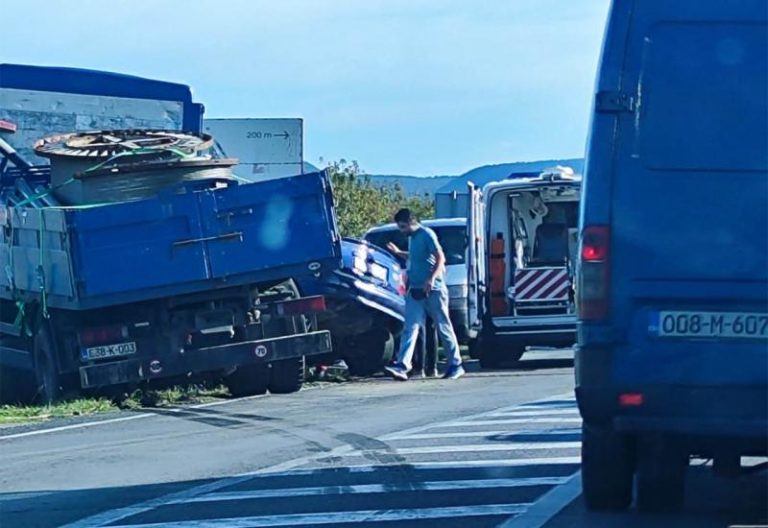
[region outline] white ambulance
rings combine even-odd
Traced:
[[[539,174],[526,174],[489,184],[481,189],[469,183],[470,207],[467,226],[469,243],[468,262],[470,355],[479,359],[483,368],[495,368],[518,361],[528,346],[567,347],[576,341],[576,322],[573,279],[578,251],[578,216],[582,179],[569,168],[558,167]]]

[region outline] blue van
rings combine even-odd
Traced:
[[[685,472],[691,455],[712,459],[715,472],[734,474],[741,470],[741,457],[768,455],[768,4],[763,0],[708,2],[697,0],[615,0],[610,12],[597,82],[581,207],[580,268],[577,274],[578,344],[576,355],[576,393],[583,420],[582,478],[586,505],[591,509],[623,509],[631,505],[634,486],[639,510],[668,512],[682,506]]]

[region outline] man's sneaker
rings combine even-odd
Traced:
[[[403,366],[399,365],[389,365],[384,368],[386,372],[387,372],[395,379],[401,381],[408,381],[408,375],[407,371]]]
[[[448,367],[448,368],[442,377],[445,379],[449,379],[454,380],[459,378],[465,374],[465,370],[463,369],[462,365],[453,365]]]

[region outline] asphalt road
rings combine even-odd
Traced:
[[[246,399],[170,411],[133,413],[55,424],[56,429],[0,429],[0,525],[4,528],[131,526],[145,528],[211,528],[263,526],[410,526],[471,527],[494,526],[562,528],[567,527],[702,527],[765,522],[767,489],[765,474],[730,482],[714,479],[701,468],[691,471],[689,501],[683,513],[673,517],[643,517],[635,513],[606,516],[585,513],[579,497],[578,464],[580,419],[572,398],[572,368],[562,352],[535,352],[515,371],[473,372],[459,381],[417,380],[401,383],[381,379],[308,390],[293,395]]]

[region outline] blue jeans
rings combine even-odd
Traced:
[[[425,326],[427,313],[434,323],[445,352],[449,366],[461,365],[462,361],[458,342],[449,317],[448,304],[448,292],[446,286],[436,290],[432,290],[423,300],[415,300],[409,292],[406,298],[406,306],[405,321],[398,358],[398,363],[406,368],[406,370],[411,370],[413,356],[420,328]]]

